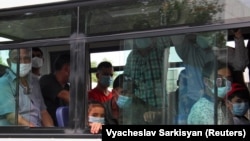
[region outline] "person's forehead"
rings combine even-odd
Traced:
[[[101,71],[102,74],[113,74],[114,71],[112,67],[108,67],[110,68],[102,68]]]
[[[43,54],[39,51],[34,51],[33,49],[32,54],[35,55],[41,55]]]
[[[30,55],[30,51],[27,49],[20,49],[19,53],[20,51],[20,55]],[[15,49],[11,51],[10,54],[12,56],[17,56],[18,55],[18,51],[19,50]]]
[[[99,106],[97,107],[92,107],[92,108],[90,112],[90,113],[95,114],[103,114],[104,112],[104,108]]]
[[[219,75],[225,77],[230,77],[231,75],[231,71],[227,68],[221,68],[223,69],[219,69],[217,73]]]

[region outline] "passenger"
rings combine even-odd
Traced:
[[[187,84],[189,80],[187,74],[186,70],[184,68],[180,73],[177,81],[177,85],[178,87],[176,91],[175,90],[176,97],[177,95],[176,101],[177,99],[177,113],[176,111],[177,116],[176,123],[179,124],[186,124],[186,122],[187,116],[190,110],[190,105],[187,104],[191,104],[186,101],[187,97],[186,92],[187,94]]]
[[[205,64],[202,71],[203,81],[204,94],[192,107],[188,116],[187,123],[187,124],[210,125],[217,125],[215,124],[222,125],[232,125],[233,123],[233,117],[231,113],[227,108],[224,101],[224,98],[229,90],[231,89],[232,75],[231,70],[232,68],[226,64],[219,62],[217,64],[213,61],[212,61]],[[215,105],[217,105],[217,109],[215,109]],[[216,124],[215,118],[217,118],[217,122]],[[216,117],[214,116],[217,115]]]
[[[90,132],[94,134],[100,133],[100,132],[102,129],[102,125],[106,124],[105,123],[104,116],[105,118],[105,108],[102,103],[98,102],[90,102],[88,105],[88,123],[90,128]]]
[[[55,72],[53,73],[48,74],[44,75],[40,78],[40,84],[43,97],[49,113],[50,113],[55,124],[57,127],[56,113],[56,109],[61,106],[65,106],[69,104],[70,98],[69,90],[69,86],[68,81],[69,83],[70,69],[70,55],[68,54],[62,54],[56,58],[54,65]]]
[[[36,47],[35,47],[33,48],[32,49],[32,74],[36,75],[39,80],[41,76],[41,74],[40,70],[43,65],[44,60],[43,55],[43,53],[41,49]]]
[[[89,91],[88,93],[88,97],[89,101],[97,101],[103,103],[112,98],[112,92],[108,90],[108,88],[112,83],[113,80],[112,79],[114,71],[113,68],[112,64],[110,62],[104,61],[105,62],[101,62],[97,67],[96,77],[98,82],[97,81],[97,86]]]
[[[228,63],[233,67],[233,72],[240,72],[241,78],[243,74],[242,73],[245,69],[249,61],[247,55],[247,49],[244,44],[244,40],[240,30],[238,30],[234,33],[235,37],[235,49],[233,48],[224,46],[224,42],[216,42],[218,38],[224,35],[221,33],[216,32],[202,33],[193,34],[185,35],[181,35],[171,36],[171,39],[175,47],[177,53],[183,61],[184,66],[186,70],[189,80],[187,84],[187,89],[185,99],[182,99],[182,101],[186,101],[185,105],[179,106],[187,109],[191,109],[192,105],[203,95],[203,84],[202,69],[205,63],[212,61],[216,58],[221,61]],[[187,117],[188,113],[187,111],[183,117]],[[235,79],[234,75],[231,76]],[[184,104],[183,102],[179,104]],[[236,81],[238,80],[233,80]]]
[[[171,123],[178,124],[182,124],[180,125],[186,124],[186,121],[187,117],[186,113],[189,113],[189,110],[187,105],[186,96],[187,88],[188,78],[186,74],[186,70],[184,68],[179,74],[179,76],[177,80],[177,84],[178,88],[173,92],[170,92],[168,98],[170,98],[168,104],[172,106],[174,108],[170,108],[171,111],[168,111],[168,117],[171,122]],[[146,111],[143,116],[145,121],[150,122],[154,121],[157,116],[162,116],[161,112],[157,111]],[[184,107],[180,107],[184,105],[185,105]]]
[[[249,125],[250,123],[249,119],[245,117],[245,115],[247,112],[249,108],[249,104],[250,96],[249,91],[246,86],[238,83],[233,83],[232,85],[232,89],[228,92],[225,99],[226,101],[226,103],[232,113],[234,117],[233,116],[234,122],[234,124],[239,125]]]
[[[148,109],[146,103],[140,99],[133,95],[134,87],[135,87],[134,83],[131,78],[124,76],[124,74],[119,74],[114,81],[113,85],[113,89],[112,91],[113,95],[112,99],[108,100],[104,104],[106,110],[105,119],[105,123],[108,125],[117,125],[132,124],[136,125],[141,124],[146,124],[148,123],[143,120],[143,113]]]
[[[2,118],[0,120],[0,126],[17,124],[20,125],[34,127],[39,127],[43,126],[46,127],[50,127],[54,126],[53,121],[46,108],[47,108],[45,104],[42,96],[38,79],[32,75],[29,75],[31,71],[31,49],[20,49],[20,58],[19,53],[17,49],[9,50],[9,57],[7,61],[10,68],[11,69],[7,68],[5,73],[0,79],[0,87],[1,91],[0,100],[0,108],[1,106],[0,114]],[[16,105],[18,105],[18,116],[17,123],[15,123],[16,119]],[[19,63],[19,57],[20,59],[20,70],[17,74],[17,63]],[[16,84],[19,83],[19,89],[17,89]],[[18,104],[16,104],[16,99],[19,99]],[[16,95],[16,91],[20,92]]]
[[[145,102],[149,105],[159,110],[163,107],[163,102],[165,98],[163,92],[163,82],[162,78],[163,78],[164,55],[165,49],[170,47],[170,39],[163,37],[151,37],[153,38],[147,37],[149,38],[138,38],[133,40],[133,48],[128,57],[126,61],[126,64],[124,68],[124,75],[125,75],[133,79],[136,84],[136,88],[134,91],[134,95],[139,98]],[[137,30],[147,29],[151,27],[148,21],[142,20],[134,24],[134,29]]]

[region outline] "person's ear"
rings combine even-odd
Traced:
[[[96,73],[96,78],[99,79],[99,73]]]
[[[209,79],[208,78],[204,78],[203,81],[204,81],[204,85],[207,87],[209,84]]]

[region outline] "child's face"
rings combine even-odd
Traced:
[[[234,96],[231,100],[231,101],[227,103],[228,106],[231,111],[233,108],[233,104],[237,103],[248,102],[248,100],[247,99],[243,99],[237,96]]]
[[[104,117],[105,112],[103,107],[98,107],[100,106],[96,107],[92,107],[90,111],[89,112],[89,116],[98,117]]]

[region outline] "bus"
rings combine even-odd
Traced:
[[[114,68],[113,80],[122,73],[127,75],[136,83],[133,89],[134,95],[152,108],[146,109],[141,109],[144,113],[139,110],[135,112],[133,108],[128,109],[125,114],[131,117],[119,125],[135,125],[139,124],[146,125],[170,125],[187,124],[186,110],[190,111],[191,106],[185,105],[185,100],[189,99],[196,100],[202,95],[200,77],[200,71],[206,61],[220,59],[225,62],[230,62],[233,57],[227,55],[230,48],[236,49],[235,32],[240,31],[244,40],[244,50],[249,49],[250,29],[250,2],[246,0],[121,0],[84,0],[80,1],[66,0],[52,0],[44,3],[27,2],[22,5],[22,1],[3,4],[0,8],[0,64],[9,68],[8,58],[10,49],[31,49],[38,46],[43,52],[43,65],[40,70],[42,75],[54,72],[53,64],[57,56],[64,53],[70,53],[70,78],[68,83],[70,84],[69,123],[67,127],[30,127],[18,125],[17,122],[9,126],[0,126],[0,140],[30,140],[34,141],[47,140],[81,140],[98,141],[102,140],[102,134],[92,134],[87,131],[88,126],[87,121],[88,91],[96,86],[98,81],[96,77],[97,65],[103,61],[110,61]],[[141,122],[132,117],[139,114],[144,118],[146,112],[151,112],[152,109],[160,113],[157,122],[150,123],[146,121]],[[248,64],[240,71],[239,79],[247,86],[249,85],[249,75]],[[180,83],[179,78],[182,70],[186,70],[192,76],[186,80],[188,84]],[[187,85],[186,94],[181,95],[176,93],[176,89],[181,87]],[[218,124],[219,119],[216,108],[214,108],[214,125]],[[213,51],[213,57],[207,57],[208,50]],[[243,52],[243,59],[247,61],[249,56]],[[16,101],[16,116],[20,107]],[[20,99],[17,88],[15,100]],[[144,50],[141,55],[136,54],[137,50]],[[211,89],[217,89],[214,84]],[[250,119],[250,113],[245,115]],[[5,119],[5,114],[0,116]],[[188,39],[190,43],[184,43]],[[112,85],[108,89],[112,91]],[[1,72],[3,76],[5,71]]]

